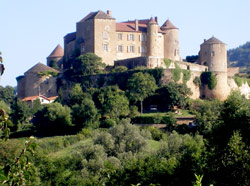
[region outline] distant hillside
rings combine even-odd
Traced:
[[[237,48],[228,50],[228,56],[229,66],[232,67],[240,67],[241,71],[245,72],[250,71],[250,42],[245,43],[245,44],[238,47]]]

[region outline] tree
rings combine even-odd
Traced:
[[[128,68],[124,66],[118,66],[114,67],[111,71],[111,73],[115,73],[124,72],[128,70]]]
[[[75,59],[72,63],[73,69],[75,75],[91,75],[101,73],[105,66],[105,65],[106,64],[102,63],[102,59],[95,54],[93,53],[87,53],[83,55],[81,55]]]
[[[98,116],[98,112],[93,101],[91,99],[87,98],[83,98],[79,104],[76,104],[72,106],[72,115],[73,123],[76,124],[78,129],[80,128],[87,127],[96,128],[97,126],[99,117]]]
[[[74,85],[69,92],[68,98],[67,100],[67,104],[70,108],[71,107],[76,104],[81,104],[84,98],[88,98],[91,99],[91,97],[88,93],[84,93],[82,90],[81,85],[77,83],[77,84]]]
[[[71,114],[71,110],[68,106],[63,106],[59,103],[52,103],[46,105],[39,111],[34,115],[33,122],[36,127],[38,130],[38,132],[40,132],[46,135],[50,135],[61,134],[70,133],[71,131],[69,130],[72,125],[71,121],[71,117],[70,112]]]
[[[171,82],[166,85],[156,90],[156,102],[159,106],[159,109],[164,110],[173,109],[175,105],[176,106],[182,108],[184,108],[187,104],[188,96],[192,94],[191,90],[184,84],[178,84],[174,82]]]
[[[14,101],[15,95],[15,89],[13,87],[9,86],[4,87],[0,86],[0,96],[1,100],[2,100],[7,103],[9,104],[10,103],[13,101]]]
[[[132,100],[137,101],[135,102],[140,101],[141,109],[141,113],[143,113],[143,100],[154,93],[154,92],[157,87],[154,77],[147,73],[137,72],[139,73],[134,73],[128,80],[127,85],[129,98]]]
[[[98,108],[100,108],[103,116],[109,117],[116,120],[120,118],[120,117],[124,117],[128,115],[129,113],[129,102],[126,96],[125,95],[124,91],[120,90],[117,86],[108,86],[110,87],[102,88],[94,94],[94,99]]]
[[[14,103],[11,106],[12,113],[10,114],[11,118],[12,121],[15,127],[15,129],[18,129],[18,125],[21,123],[23,128],[23,124],[28,121],[28,120],[31,116],[31,109],[28,105],[27,102],[24,102],[19,99],[16,99]]]

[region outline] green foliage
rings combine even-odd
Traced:
[[[171,82],[166,85],[156,90],[156,94],[155,98],[156,104],[157,104],[159,109],[163,111],[171,109],[175,106],[177,106],[181,108],[184,108],[187,104],[188,96],[192,94],[191,90],[184,84],[179,84],[172,82]]]
[[[103,116],[109,118],[116,120],[119,120],[120,117],[124,117],[128,115],[129,113],[129,102],[126,96],[125,97],[125,92],[121,90],[116,86],[107,86],[109,87],[99,89],[95,94],[94,92],[93,98],[98,109],[99,108],[100,109]]]
[[[199,59],[199,55],[194,55],[190,56],[186,56],[186,61],[189,62],[193,63],[197,61]]]
[[[25,147],[15,159],[14,161],[10,163],[5,165],[1,171],[0,169],[0,182],[3,186],[5,185],[11,186],[18,185],[16,186],[29,185],[38,185],[39,183],[37,179],[36,178],[36,173],[37,173],[36,169],[34,165],[30,160],[30,155],[33,156],[35,152],[36,145],[33,137],[29,137],[31,138],[29,140],[25,142]]]
[[[222,102],[221,102],[217,100],[207,101],[209,100],[194,100],[191,105],[190,111],[191,110],[196,116],[196,123],[199,127],[198,129],[200,133],[207,137],[207,136],[211,134],[213,127],[218,121],[220,117],[220,113],[222,108]]]
[[[33,122],[37,129],[41,134],[48,135],[65,134],[69,129],[71,125],[72,127],[70,112],[71,114],[71,110],[68,106],[63,106],[59,103],[52,103],[46,105],[39,111],[34,115]]]
[[[208,87],[211,91],[212,90],[216,87],[217,83],[217,80],[215,74],[214,76],[212,72],[202,72],[201,76],[200,76],[202,84],[208,85]]]
[[[102,59],[93,53],[87,53],[83,55],[81,55],[78,57],[72,62],[73,70],[74,75],[80,76],[87,75],[91,75],[96,74],[103,73],[103,68],[104,70],[105,65],[106,64],[102,63]]]
[[[186,85],[187,81],[189,81],[191,76],[191,72],[188,70],[183,69],[182,72],[183,76],[183,80],[182,81],[184,85],[185,83]]]
[[[132,119],[132,123],[139,124],[161,124],[159,123],[166,124],[174,124],[176,123],[176,119],[171,115],[162,116],[160,115],[139,115],[141,116],[136,116],[136,117]]]
[[[42,107],[41,103],[39,99],[37,99],[33,101],[32,110],[32,114],[34,114],[38,111],[42,109]]]
[[[106,119],[105,120],[101,122],[100,127],[105,128],[110,128],[115,126],[116,124],[117,123],[113,120],[108,118]]]
[[[118,66],[114,67],[111,71],[111,73],[118,73],[127,71],[129,69],[125,66]]]
[[[58,66],[57,62],[55,60],[51,60],[49,66],[57,70],[59,69]]]
[[[11,111],[10,108],[10,106],[5,102],[1,100],[0,103],[0,109],[3,109],[7,115],[9,115]]]
[[[16,99],[14,103],[11,106],[12,113],[10,114],[12,122],[13,122],[15,128],[13,129],[17,129],[18,128],[18,124],[22,124],[22,125],[28,121],[32,114],[32,110],[31,109],[28,105],[27,102],[24,102],[19,99]]]
[[[195,174],[196,181],[195,182],[193,185],[194,186],[202,186],[202,183],[203,175],[199,175]]]
[[[133,74],[128,80],[127,84],[129,99],[138,102],[136,101],[140,101],[141,103],[141,113],[143,112],[143,108],[142,103],[144,99],[153,94],[155,90],[157,87],[154,77],[150,75],[147,73],[143,74],[142,72],[140,72]]]
[[[10,131],[9,127],[13,125],[12,124],[10,120],[9,120],[7,115],[6,115],[4,110],[2,109],[0,109],[0,141],[2,138],[6,141],[8,139],[10,132]]]
[[[194,84],[198,87],[202,86],[201,85],[201,79],[200,78],[196,76],[193,81]]]
[[[76,124],[76,127],[79,129],[86,127],[95,128],[98,126],[98,121],[99,119],[98,112],[93,101],[91,99],[87,98],[83,98],[79,104],[76,104],[72,106],[72,119],[74,124]]]
[[[250,58],[249,54],[250,52],[250,42],[245,43],[245,44],[238,47],[234,49],[228,50],[228,56],[229,64],[230,66],[239,67],[247,67],[249,66]]]
[[[172,74],[172,79],[173,77],[174,82],[178,82],[180,79],[182,70],[181,69],[177,63],[176,61],[175,63],[175,69],[173,69],[171,70]]]
[[[244,84],[242,83],[248,83],[249,87],[250,85],[250,79],[248,78],[241,77],[237,76],[235,76],[233,77],[235,82],[238,86],[239,87],[240,87]]]
[[[42,72],[38,72],[36,73],[42,77],[43,76],[47,76],[50,77],[48,76],[56,77],[58,73],[59,72],[53,71],[46,71]]]
[[[0,86],[0,96],[1,100],[9,104],[14,101],[15,95],[15,89],[13,87],[9,86],[4,87]]]
[[[170,63],[171,65],[171,60],[169,59],[164,59],[164,63],[167,69],[168,67],[169,69]]]

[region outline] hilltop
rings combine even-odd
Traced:
[[[250,43],[249,41],[244,44],[236,48],[228,50],[228,63],[230,67],[240,67],[240,71],[243,72],[250,72]]]

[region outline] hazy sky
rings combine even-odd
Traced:
[[[1,79],[0,85],[5,86],[7,85],[16,86],[16,77],[21,75],[34,65],[39,62],[46,64],[46,58],[59,43],[63,47],[63,38],[67,33],[75,31],[76,22],[80,20],[90,12],[100,10],[111,10],[114,18],[119,22],[129,20],[150,18],[152,16],[158,16],[160,26],[168,17],[175,26],[180,29],[179,33],[180,51],[183,59],[187,55],[196,55],[203,40],[214,36],[227,44],[227,48],[234,48],[239,46],[250,40],[250,0],[174,0],[170,1],[166,0],[125,0],[123,1],[115,0],[20,0],[0,0],[0,47],[6,68],[5,73]]]

